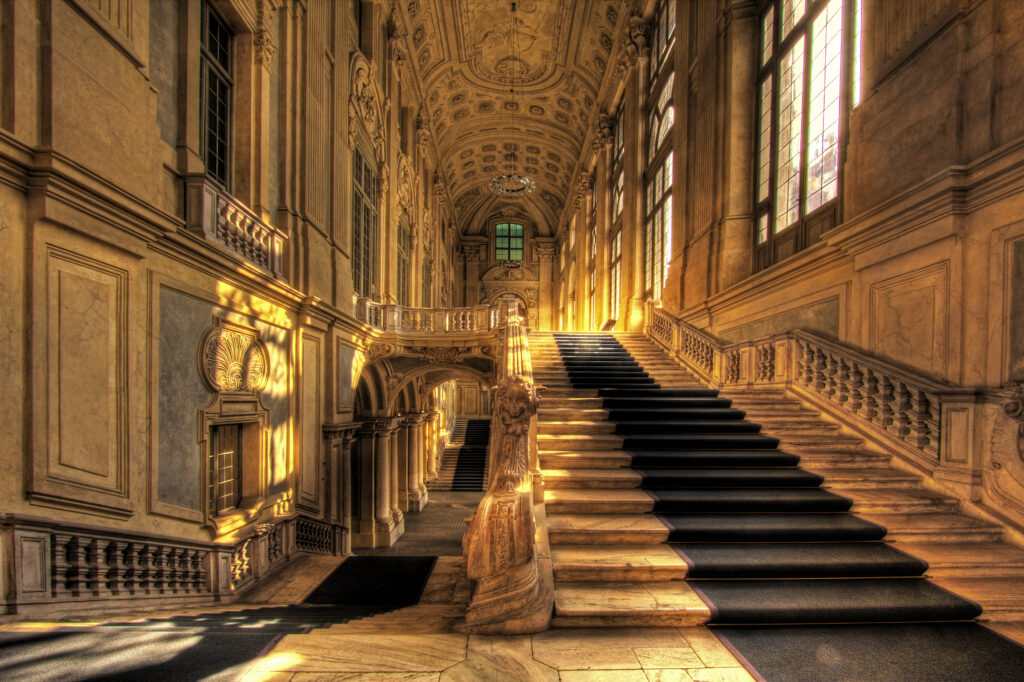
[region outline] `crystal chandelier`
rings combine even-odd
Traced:
[[[505,169],[509,172],[496,174],[491,180],[489,186],[491,192],[498,195],[508,197],[522,196],[531,193],[535,187],[535,182],[529,177],[517,172],[516,159],[516,148],[514,143],[511,150],[511,165]],[[522,72],[522,63],[518,48],[518,28],[516,3],[514,0],[511,4],[511,20],[509,40],[510,63],[512,64],[511,75],[511,92],[514,99],[516,91],[516,71]],[[525,108],[525,92],[521,90],[522,100]],[[514,122],[515,114],[513,110],[511,128],[515,127]]]

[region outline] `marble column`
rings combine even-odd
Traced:
[[[426,504],[428,493],[423,479],[424,439],[424,430],[423,426],[427,415],[421,411],[409,415],[407,419],[407,446],[408,468],[407,472],[408,510],[417,512],[421,511]]]
[[[403,523],[404,517],[400,507],[399,498],[399,489],[402,484],[400,475],[399,456],[398,420],[396,417],[393,427],[389,433],[390,483],[389,490],[390,508],[393,521],[396,526]]]
[[[391,444],[392,436],[395,426],[395,417],[373,419],[374,454],[373,463],[373,501],[374,533],[373,546],[389,546],[397,538],[396,529],[397,521],[392,511],[392,471]]]
[[[753,137],[757,68],[757,54],[749,47],[758,42],[758,20],[757,3],[752,0],[731,0],[726,11],[728,21],[726,30],[727,52],[728,114],[725,121],[728,155],[726,159],[726,209],[721,228],[721,237],[718,256],[719,270],[717,292],[729,287],[750,276],[752,270],[752,238],[754,219],[750,211],[754,174]]]
[[[325,437],[329,442],[332,454],[329,466],[330,472],[329,481],[327,518],[338,527],[338,552],[343,555],[351,553],[352,535],[354,531],[352,527],[352,500],[353,496],[352,463],[352,449],[356,439],[356,431],[361,425],[360,422],[325,424],[323,430]]]
[[[427,467],[427,480],[431,481],[436,479],[438,475],[438,430],[439,412],[435,410],[427,412],[428,436],[428,440],[427,444],[428,450],[426,458]]]

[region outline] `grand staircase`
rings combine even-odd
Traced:
[[[446,491],[483,491],[487,480],[490,431],[490,419],[457,418],[453,426],[451,444],[444,450],[437,478],[427,484],[430,489]]]
[[[1024,620],[1024,552],[1003,541],[1000,527],[959,513],[955,501],[924,489],[917,477],[891,467],[886,458],[781,392],[743,393],[730,400],[706,388],[642,334],[533,334],[531,340],[535,379],[548,388],[540,401],[538,438],[555,580],[555,626],[822,623],[947,623],[984,617],[1002,621]]]

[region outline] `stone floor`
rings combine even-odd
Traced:
[[[483,494],[432,491],[431,500],[422,513],[406,515],[406,533],[392,548],[355,551],[369,555],[439,556],[418,605],[328,627],[268,637],[269,645],[254,655],[223,650],[242,643],[246,629],[255,638],[266,623],[240,623],[237,632],[210,634],[201,622],[155,624],[155,619],[246,610],[300,602],[341,562],[341,558],[304,556],[249,596],[246,603],[200,608],[109,614],[99,618],[42,622],[22,622],[0,625],[0,677],[7,679],[130,679],[303,680],[360,680],[418,682],[429,680],[483,680],[748,681],[754,679],[706,627],[552,629],[532,636],[469,636],[454,629],[465,613],[471,589],[461,552],[462,530]],[[223,661],[209,670],[188,672],[187,663],[172,669],[153,667],[191,650]]]
[[[440,555],[419,605],[301,635],[286,635],[242,677],[247,680],[370,680],[414,682],[433,680],[549,680],[638,682],[657,681],[746,681],[754,679],[706,627],[554,629],[533,635],[513,636],[466,635],[453,631],[471,595],[460,544],[465,519],[470,516],[483,494],[432,491],[430,502],[421,514],[406,514],[406,534],[392,548],[355,551],[366,555]]]

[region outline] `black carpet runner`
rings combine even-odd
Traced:
[[[480,491],[484,489],[490,430],[490,419],[468,419],[466,425],[466,429],[464,442],[458,452],[451,490],[456,491]]]
[[[761,433],[760,425],[745,420],[745,414],[711,389],[662,389],[611,335],[554,335],[573,388],[596,389],[646,488],[655,500],[655,512],[670,529],[669,543],[689,565],[687,580],[712,610],[710,623],[764,679],[789,680],[866,679],[964,679],[961,674],[970,669],[973,679],[1024,679],[1024,649],[971,621],[982,613],[979,606],[923,579],[927,564],[884,543],[885,529],[850,513],[851,500],[821,488],[823,477],[799,468],[799,457],[779,450],[778,439]],[[920,664],[932,652],[944,665]],[[947,650],[956,633],[963,634],[956,650]],[[881,648],[889,652],[876,658],[871,651]]]
[[[238,680],[252,663],[268,653],[284,635],[308,633],[313,630],[417,604],[437,557],[352,556],[346,559],[302,604],[215,612],[198,615],[107,623],[97,626],[70,625],[43,632],[0,632],[0,680],[129,680]]]

